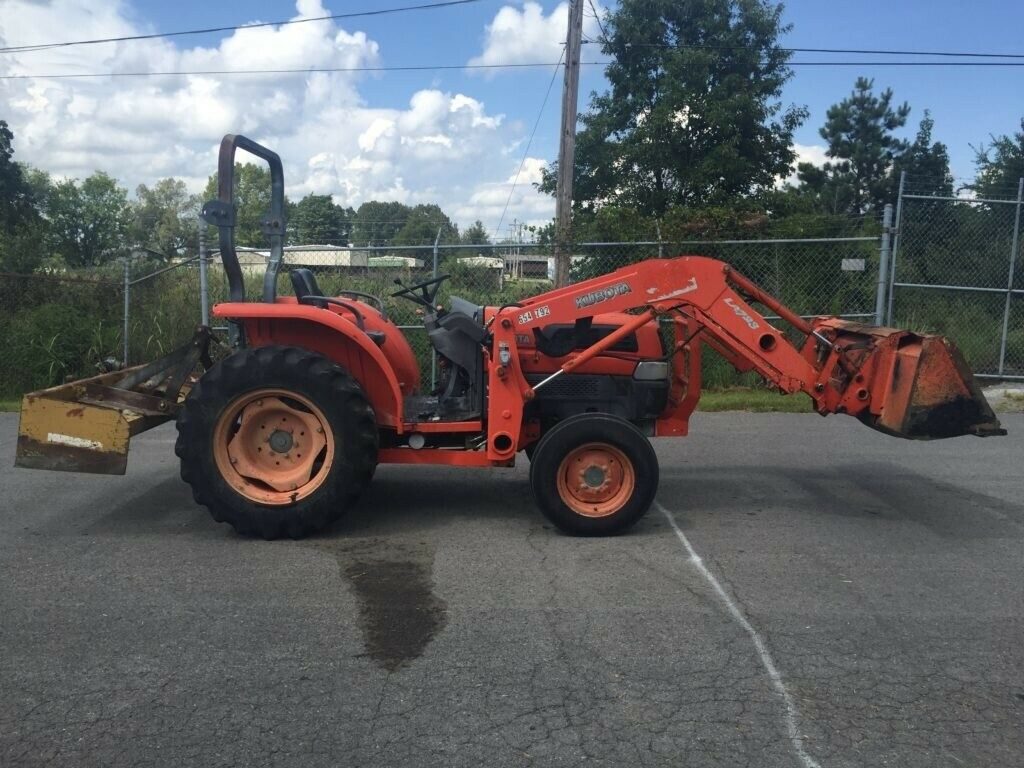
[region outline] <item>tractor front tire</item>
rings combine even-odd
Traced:
[[[659,477],[658,461],[650,442],[635,425],[616,416],[600,413],[585,413],[558,422],[537,443],[530,462],[530,480],[535,500],[544,515],[561,530],[569,534],[598,536],[617,534],[631,527],[646,513],[656,494]]]
[[[178,415],[175,451],[181,462],[181,478],[191,486],[195,502],[207,507],[216,521],[229,523],[238,533],[272,539],[283,537],[301,538],[327,528],[359,497],[371,480],[377,462],[378,436],[373,409],[358,382],[340,367],[321,355],[296,347],[266,346],[237,352],[213,366],[191,390]]]

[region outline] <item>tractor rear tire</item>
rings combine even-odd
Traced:
[[[631,527],[646,513],[657,492],[659,473],[657,457],[650,442],[635,425],[616,416],[600,413],[584,413],[555,424],[538,442],[530,463],[530,480],[535,500],[544,515],[561,530],[572,535],[596,536],[617,534]]]
[[[272,539],[284,537],[301,538],[327,528],[359,497],[371,480],[377,463],[378,433],[373,410],[357,380],[324,356],[296,347],[268,346],[239,351],[214,365],[191,390],[178,416],[175,451],[181,462],[181,478],[191,486],[195,502],[207,507],[216,521],[229,523],[238,533]]]

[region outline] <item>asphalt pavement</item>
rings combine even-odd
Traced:
[[[177,475],[171,424],[134,439],[126,477],[85,476],[12,469],[17,415],[0,416],[0,766],[347,766],[859,766],[1024,766],[1024,416],[1004,416],[1009,437],[914,443],[881,436],[842,416],[697,413],[688,439],[655,441],[663,472],[657,505],[631,534],[610,539],[575,539],[554,531],[532,505],[525,458],[513,471],[382,466],[360,505],[332,530],[312,540],[267,542],[239,537],[198,508]]]

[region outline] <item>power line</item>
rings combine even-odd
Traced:
[[[384,15],[410,11],[430,10],[476,3],[482,0],[445,0],[441,2],[347,13],[326,15],[318,17],[271,22],[263,22],[160,33],[39,44],[4,47],[0,49],[0,53],[13,53],[30,52],[74,46],[99,44],[184,36],[259,28],[271,26],[282,26],[321,21]]]
[[[248,75],[359,72],[427,71],[442,70],[475,70],[531,68],[560,66],[561,61],[555,63],[550,62],[493,64],[423,65],[375,66],[349,67],[319,67],[284,69],[197,70],[142,72],[60,73],[25,74],[0,76],[0,80],[35,79],[59,79],[121,77],[147,77],[209,75]],[[582,62],[589,65],[604,65],[608,62]]]
[[[495,238],[499,235],[502,224],[511,202],[518,179],[523,169],[546,106],[560,67],[565,57],[564,47],[559,60],[555,65],[544,97],[519,166],[515,175],[502,213],[494,232]]]
[[[1024,67],[1024,61],[889,61],[791,61],[786,63],[786,66],[810,66],[827,67],[831,66],[850,67],[863,66],[920,67]]]
[[[590,6],[596,20],[601,31],[602,38],[607,39],[607,34],[604,27],[602,20],[598,11],[594,4],[593,0],[587,0]]]
[[[803,53],[828,53],[874,55],[926,56],[970,58],[997,58],[1024,59],[1024,54],[1008,53],[987,53],[969,52],[929,51],[884,50],[866,49],[834,49],[812,48],[785,48],[781,50]]]
[[[968,58],[993,58],[1024,59],[1024,53],[997,53],[895,50],[793,47],[774,47],[770,50],[794,53],[814,53],[903,56],[926,56]],[[623,43],[625,47],[640,47],[670,49],[753,50],[753,46],[737,45],[642,43],[627,42]],[[607,35],[603,34],[601,39],[593,42],[610,44]]]
[[[496,64],[416,65],[347,67],[320,67],[281,69],[199,70],[132,72],[50,73],[7,75],[0,76],[0,80],[144,77],[202,76],[291,74],[423,71],[441,71],[544,68],[562,65],[560,62],[542,62]],[[1005,61],[917,61],[913,62],[893,61],[789,61],[786,66],[846,67],[1024,67],[1024,62]],[[580,62],[581,66],[608,66],[612,61]]]
[[[423,10],[432,10],[478,3],[483,0],[444,0],[438,2],[320,16],[307,18],[233,25],[159,33],[1,47],[0,53],[32,52],[66,47],[185,36],[270,27],[278,27],[312,22],[376,16]],[[814,53],[905,56],[935,56],[940,57],[1024,59],[1024,53],[999,53],[839,48],[795,47],[780,47],[775,50],[793,53]],[[683,44],[640,43],[625,42],[626,47],[643,47],[689,49],[746,50],[753,47],[739,45]],[[587,42],[608,44],[608,37],[599,14],[592,0],[587,0],[602,32],[602,39]],[[877,65],[881,62],[863,62],[872,65]],[[929,61],[923,65],[932,65]]]

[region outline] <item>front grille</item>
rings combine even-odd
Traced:
[[[601,380],[597,377],[566,374],[558,377],[545,384],[537,394],[546,398],[573,399],[583,399],[592,400],[601,397]],[[531,375],[526,378],[531,385],[535,385],[544,379],[546,375]]]

